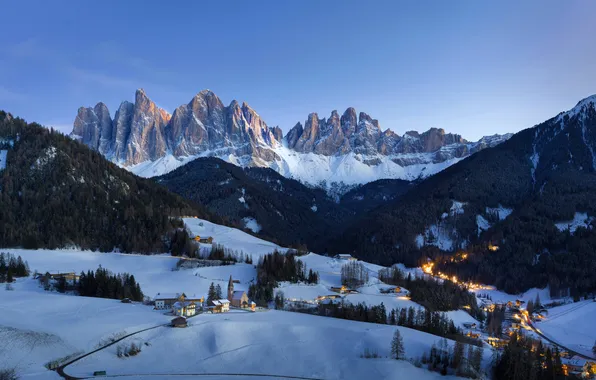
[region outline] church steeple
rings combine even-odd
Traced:
[[[231,274],[230,276],[228,286],[228,297],[227,297],[230,302],[232,301],[234,290],[233,280]]]

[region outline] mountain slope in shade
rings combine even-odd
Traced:
[[[300,122],[284,136],[279,127],[270,127],[250,106],[233,101],[226,107],[212,91],[203,90],[188,103],[177,108],[172,115],[157,107],[142,90],[137,90],[134,103],[123,102],[112,120],[104,103],[98,103],[94,108],[79,108],[71,135],[114,162],[143,177],[162,175],[198,157],[218,157],[240,166],[270,167],[285,176],[341,193],[353,186],[383,178],[414,179],[427,177],[478,151],[506,140],[510,135],[486,137],[477,142],[468,142],[458,135],[445,133],[442,129],[433,128],[424,133],[408,132],[402,137],[389,130],[382,131],[377,120],[362,112],[357,116],[355,108],[348,108],[341,117],[334,110],[328,119],[320,119],[316,113],[310,114],[303,127]]]
[[[172,217],[191,215],[211,217],[203,208],[170,192],[152,181],[138,177],[108,161],[99,154],[59,133],[53,132],[34,123],[29,124],[0,110],[0,152],[6,152],[6,167],[0,171],[0,247],[54,248],[77,246],[83,249],[110,251],[156,253],[170,250],[168,235],[176,228]],[[99,145],[103,145],[108,135],[103,127],[109,127],[110,123],[103,107],[98,106],[93,111],[99,134],[86,134],[85,129],[79,131]],[[158,111],[152,113],[159,121],[163,114]],[[146,118],[144,122],[158,124]]]
[[[570,291],[573,296],[596,290],[596,232],[593,222],[596,216],[596,95],[579,102],[574,108],[532,128],[517,133],[507,141],[493,148],[484,150],[419,183],[416,188],[395,201],[376,209],[357,222],[330,245],[338,252],[350,252],[365,260],[381,263],[405,262],[415,266],[430,257],[443,272],[480,282],[494,284],[510,292],[518,292],[532,287],[549,285],[552,292]],[[468,253],[468,259],[450,261],[452,254],[462,251]]]

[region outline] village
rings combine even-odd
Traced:
[[[151,298],[145,297],[142,303],[171,318],[168,325],[174,328],[183,328],[189,326],[189,320],[202,314],[253,313],[259,311],[267,311],[274,307],[289,311],[333,304],[341,308],[344,303],[353,304],[362,300],[367,303],[373,298],[378,298],[374,302],[384,302],[387,306],[408,307],[418,305],[411,301],[409,290],[399,286],[390,285],[379,280],[379,275],[372,266],[367,269],[373,277],[359,285],[350,285],[339,280],[340,270],[347,265],[358,265],[359,260],[348,254],[340,254],[324,259],[324,263],[310,263],[328,279],[322,284],[281,284],[276,292],[289,294],[283,297],[282,306],[270,304],[259,307],[249,296],[245,286],[255,280],[247,276],[240,279],[226,270],[227,282],[227,291],[224,295],[221,288],[225,283],[217,268],[211,272],[216,275],[206,276],[196,273],[203,287],[211,280],[210,287],[191,292],[187,284],[180,292],[159,291]],[[435,270],[435,265],[430,261],[411,272],[416,276],[427,277],[460,285],[474,293],[478,305],[486,315],[497,316],[498,321],[459,320],[458,324],[464,335],[471,339],[478,340],[493,347],[498,352],[502,352],[515,334],[523,334],[544,341],[544,348],[558,349],[565,373],[583,376],[596,372],[596,361],[571,350],[567,350],[542,336],[536,324],[548,318],[549,307],[558,305],[541,304],[538,300],[533,301],[511,298],[505,301],[498,299],[494,301],[489,295],[495,289],[491,286],[460,281],[456,278]],[[82,275],[73,272],[37,273],[33,276],[45,290],[73,290]],[[193,239],[197,244],[213,246],[215,240],[212,236],[202,237],[196,234]],[[201,259],[211,265],[222,266],[217,260]],[[452,260],[466,260],[468,255],[463,252]],[[177,270],[198,269],[192,265],[183,265]],[[184,264],[202,260],[184,258]],[[320,260],[316,255],[300,260]],[[131,303],[131,299],[125,298],[120,302]],[[240,263],[229,268],[248,264]],[[463,306],[468,312],[470,306]],[[203,223],[199,221],[199,227],[203,227]]]
[[[227,294],[227,298],[221,298],[219,284],[217,290],[210,287],[209,296],[205,297],[189,296],[184,293],[160,293],[156,294],[151,303],[155,310],[161,310],[176,317],[171,320],[171,327],[187,327],[187,319],[202,313],[225,313],[238,310],[254,312],[257,310],[255,302],[249,300],[247,293],[242,290],[234,290],[234,284],[236,281],[230,276],[228,284]]]

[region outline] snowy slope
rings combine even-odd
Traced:
[[[72,374],[90,375],[94,370],[106,370],[110,373],[182,373],[221,372],[222,368],[231,373],[267,373],[287,375],[320,376],[326,379],[347,378],[359,379],[366,373],[373,373],[375,378],[395,378],[395,372],[430,379],[440,375],[417,369],[408,363],[382,359],[360,359],[365,347],[384,356],[389,354],[389,343],[394,327],[369,324],[286,312],[267,311],[259,313],[240,312],[223,315],[200,315],[190,320],[194,326],[184,331],[160,328],[131,339],[139,343],[149,342],[138,357],[127,359],[116,359],[114,346],[71,367]],[[79,352],[87,352],[111,338],[167,322],[171,318],[147,306],[136,304],[124,304],[114,300],[98,299],[45,292],[34,279],[18,279],[12,291],[0,289],[0,335],[10,338],[0,342],[0,352],[11,366],[16,366],[20,374],[38,378],[54,378],[42,368],[46,362]],[[256,273],[253,266],[244,264],[173,271],[177,259],[165,255],[149,256],[69,250],[58,251],[36,250],[7,250],[26,259],[32,269],[40,272],[95,269],[99,265],[114,271],[133,273],[146,294],[153,295],[158,292],[182,292],[200,295],[205,293],[211,280],[225,288],[230,275],[240,280],[237,289],[245,289]],[[414,357],[429,349],[439,338],[422,332],[400,328],[406,344],[407,355]],[[311,266],[328,270],[326,282],[310,287],[324,291],[327,284],[336,284],[335,259],[311,254],[304,258]],[[368,295],[364,292],[356,296],[369,303],[376,299],[385,300],[385,304],[392,307],[391,301],[375,294]],[[377,266],[367,265],[373,274]]]
[[[161,373],[206,373],[219,372],[288,375],[330,379],[402,379],[406,378],[431,379],[441,376],[415,367],[406,362],[399,362],[385,358],[379,359],[364,359],[359,356],[367,347],[383,356],[389,356],[390,340],[395,327],[370,324],[276,311],[259,313],[230,313],[226,315],[201,315],[191,320],[192,326],[186,329],[162,329],[148,332],[136,340],[149,343],[138,356],[123,360],[116,357],[114,348],[86,358],[69,369],[69,374],[85,376],[100,368],[109,368],[111,372],[121,374],[150,374],[157,370]],[[412,357],[420,355],[437,341],[437,337],[405,328],[399,328],[406,343],[406,355]]]
[[[417,160],[425,163],[400,166],[391,159],[398,158],[402,159],[413,154],[393,156],[376,155],[372,157],[351,153],[344,155],[327,156],[313,153],[299,153],[282,146],[278,146],[272,150],[281,158],[272,162],[261,161],[259,166],[269,167],[284,176],[295,179],[312,186],[321,186],[329,190],[334,183],[350,186],[362,184],[385,178],[411,180],[422,178],[435,174],[456,163],[464,158],[456,158],[433,164],[430,153],[415,154]],[[217,151],[190,156],[177,158],[172,155],[167,155],[154,161],[147,161],[124,168],[142,177],[151,177],[165,174],[199,157],[213,156],[236,165],[243,166],[248,165],[246,157],[238,157],[228,154],[219,155]],[[367,164],[363,162],[372,159],[380,161],[375,165]]]
[[[591,350],[596,340],[595,318],[596,314],[596,301],[588,300],[548,309],[548,314],[545,320],[535,324],[546,336],[570,348],[586,355],[595,357]]]
[[[213,243],[222,245],[226,248],[238,251],[243,251],[244,253],[252,255],[255,262],[261,256],[272,252],[277,249],[283,252],[288,250],[270,242],[258,238],[237,229],[216,224],[202,219],[194,218],[183,218],[185,224],[192,234],[204,237],[213,237]],[[208,243],[200,245],[209,247]]]

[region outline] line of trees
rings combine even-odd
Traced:
[[[274,295],[274,290],[280,281],[286,281],[294,283],[303,282],[314,284],[318,283],[319,277],[318,273],[311,270],[306,271],[306,265],[300,260],[296,259],[296,256],[290,252],[285,255],[276,250],[275,251],[260,258],[257,264],[257,281],[249,286],[248,296],[256,303],[260,306],[266,306],[269,302],[273,301]]]
[[[521,335],[514,333],[501,355],[497,359],[494,369],[493,378],[499,380],[553,379],[554,380],[571,378],[565,374],[559,352],[557,347],[553,350],[544,347],[541,340],[537,340]]]
[[[364,265],[359,262],[352,261],[345,264],[341,267],[341,283],[349,288],[356,288],[361,286],[367,283],[369,279],[368,271]]]
[[[0,255],[0,283],[5,283],[3,282],[12,283],[15,277],[27,277],[29,274],[29,268],[27,262],[22,260],[21,256],[16,257],[10,253],[6,253],[2,252]]]
[[[410,293],[411,299],[416,302],[433,311],[444,311],[457,310],[465,307],[472,316],[480,321],[484,321],[484,314],[477,304],[475,295],[468,290],[464,285],[454,283],[450,281],[440,281],[432,277],[426,278],[413,278],[410,273],[406,276],[399,268],[395,267],[381,269],[378,274],[379,280],[385,283],[406,288]]]
[[[482,347],[475,347],[471,345],[466,346],[463,342],[456,341],[452,350],[449,346],[447,339],[443,338],[437,343],[433,344],[429,352],[423,354],[419,361],[416,361],[415,365],[420,366],[425,365],[431,371],[439,372],[443,375],[450,374],[463,377],[480,378],[482,363],[483,351]]]
[[[120,273],[114,274],[108,270],[100,266],[96,271],[81,272],[80,277],[75,286],[77,293],[82,296],[102,298],[121,299],[127,298],[134,301],[143,301],[143,294],[139,284],[136,281],[133,275],[126,273]],[[60,292],[60,284],[58,288]]]

